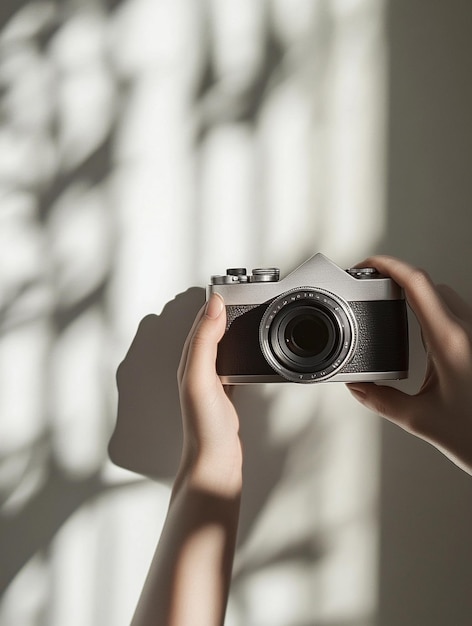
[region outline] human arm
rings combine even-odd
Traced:
[[[217,626],[223,623],[229,588],[237,531],[242,480],[242,456],[239,435],[239,423],[237,414],[216,373],[215,367],[217,344],[225,330],[225,308],[221,297],[213,295],[206,309],[199,313],[185,343],[178,372],[178,379],[184,438],[180,465],[173,489],[168,512],[157,548],[132,622],[132,626]]]
[[[435,286],[426,272],[393,257],[376,256],[363,261],[362,266],[373,266],[381,273],[391,277],[404,289],[406,297],[419,322],[427,357],[426,373],[421,388],[414,396],[393,388],[369,383],[348,384],[349,391],[366,407],[397,424],[409,432],[430,443],[466,472],[472,475],[472,308],[450,287],[443,285]]]

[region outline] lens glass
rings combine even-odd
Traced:
[[[339,347],[342,340],[339,326],[327,308],[318,303],[296,302],[285,307],[275,318],[271,328],[270,337],[272,350],[282,364],[294,371],[301,372],[307,372],[323,368]]]
[[[318,356],[326,350],[327,346],[331,344],[333,337],[332,326],[315,311],[311,314],[296,315],[287,325],[285,329],[285,342],[288,348],[296,355],[302,357],[313,357]]]

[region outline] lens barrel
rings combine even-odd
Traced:
[[[355,323],[347,304],[335,295],[315,288],[302,288],[282,294],[270,303],[261,320],[259,336],[261,348],[265,358],[274,370],[290,381],[308,383],[327,379],[332,376],[345,364],[352,352],[355,340]]]

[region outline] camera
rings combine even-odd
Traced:
[[[371,267],[342,269],[322,254],[318,252],[281,280],[279,268],[256,268],[248,275],[246,268],[231,268],[223,275],[212,276],[207,291],[207,299],[214,293],[219,293],[225,301],[227,318],[226,331],[218,346],[217,373],[224,384],[239,384],[277,382],[313,383],[327,381],[350,382],[407,378],[409,352],[406,302],[400,286]]]

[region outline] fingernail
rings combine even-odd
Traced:
[[[215,319],[219,317],[223,310],[224,303],[221,297],[217,294],[212,294],[208,302],[207,303],[205,313],[208,318]]]

